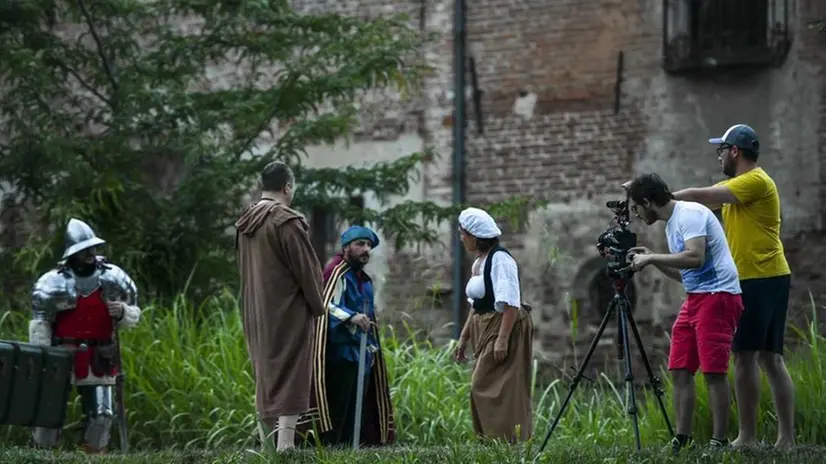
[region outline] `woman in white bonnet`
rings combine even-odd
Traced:
[[[455,359],[460,362],[466,360],[466,347],[471,344],[476,362],[472,373],[470,399],[474,430],[480,437],[505,440],[512,442],[530,439],[532,434],[531,383],[533,326],[530,314],[522,305],[517,263],[507,250],[498,244],[501,232],[493,218],[485,211],[475,208],[467,208],[459,215],[459,232],[465,249],[477,256],[472,269],[472,276],[465,287],[471,309],[455,352]]]

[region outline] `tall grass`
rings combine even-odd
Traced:
[[[236,300],[228,294],[210,300],[201,308],[191,308],[182,297],[171,308],[146,306],[139,328],[121,332],[126,380],[125,393],[131,445],[139,449],[217,449],[257,446],[254,404],[254,388]],[[452,346],[435,347],[431,343],[397,338],[394,327],[384,327],[384,340],[400,444],[428,446],[462,444],[473,440],[468,397],[471,365],[459,365],[452,360]],[[581,383],[552,440],[597,445],[633,445],[632,425],[624,404],[624,385],[614,385],[604,375],[593,385]],[[826,443],[826,385],[823,381],[825,362],[823,337],[817,333],[817,320],[813,320],[806,329],[795,329],[804,341],[801,350],[787,357],[796,390],[798,440],[803,443]],[[557,380],[548,385],[534,385],[536,439],[541,440],[568,391],[568,383]],[[638,395],[642,439],[648,444],[664,443],[668,434],[662,417],[651,394]],[[7,312],[0,317],[0,339],[26,340],[26,314]],[[698,375],[698,396],[695,428],[697,437],[709,437],[711,424],[705,385]],[[771,442],[776,429],[770,395],[765,379],[760,414],[760,433]],[[29,439],[29,429],[5,426],[0,436],[3,445],[25,445]],[[66,443],[73,442],[79,430],[79,400],[73,397]],[[670,401],[670,384],[666,372],[662,371],[666,403],[672,423],[674,416]],[[732,415],[731,432],[736,432],[736,414]],[[206,317],[193,324],[196,313]]]

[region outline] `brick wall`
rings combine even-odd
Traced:
[[[640,149],[644,127],[641,123],[641,114],[635,109],[625,110],[615,116],[612,109],[574,112],[551,112],[536,114],[529,121],[513,114],[500,117],[487,116],[484,137],[473,136],[468,148],[467,175],[469,180],[468,202],[500,201],[518,193],[551,201],[565,201],[575,198],[590,198],[600,194],[619,194],[617,187],[630,175],[634,153]]]
[[[740,119],[750,121],[766,139],[765,164],[776,178],[782,195],[788,257],[796,273],[793,302],[803,304],[808,289],[826,298],[826,285],[820,284],[818,264],[826,254],[816,246],[826,195],[819,172],[810,166],[826,167],[826,81],[821,67],[826,61],[824,39],[805,27],[808,20],[826,16],[823,6],[808,2],[791,13],[795,45],[781,68],[753,71],[750,76],[722,72],[718,77],[691,78],[670,76],[660,68],[662,1],[621,0],[588,2],[564,1],[552,2],[499,0],[468,1],[467,27],[469,54],[475,59],[478,79],[483,95],[484,134],[477,134],[472,99],[468,98],[467,196],[470,203],[484,203],[523,193],[560,205],[532,218],[541,225],[530,230],[506,230],[505,243],[523,261],[535,260],[538,228],[557,238],[570,257],[567,264],[531,263],[533,294],[538,296],[540,331],[554,338],[567,319],[556,315],[567,292],[577,293],[571,277],[593,259],[593,238],[606,226],[609,215],[603,201],[620,197],[619,183],[642,170],[657,170],[676,188],[710,184],[722,178],[706,140]],[[435,71],[426,81],[422,124],[419,129],[443,156],[427,169],[428,197],[442,202],[450,198],[450,158],[452,150],[452,1],[425,1],[420,26],[442,36],[427,52]],[[641,318],[651,319],[650,330],[663,332],[681,297],[681,288],[655,276],[639,276]],[[424,296],[422,283],[410,278],[418,250],[409,254],[399,253],[388,280],[388,292]],[[449,248],[443,248],[425,258],[432,270],[441,268],[442,287],[449,290]],[[663,249],[662,230],[636,227],[643,241]],[[619,113],[614,113],[618,52],[624,52]],[[441,321],[450,321],[450,298],[442,298]],[[440,279],[431,273],[427,283]],[[821,104],[811,105],[813,94]]]
[[[776,178],[783,197],[787,254],[796,275],[792,303],[797,309],[806,304],[809,290],[826,299],[821,267],[826,255],[819,229],[826,206],[826,189],[813,165],[826,173],[826,39],[805,27],[807,21],[826,16],[826,6],[807,1],[791,14],[795,44],[786,62],[780,68],[755,71],[745,77],[726,72],[698,79],[670,76],[661,70],[661,2],[624,0],[584,2],[568,1],[555,2],[492,0],[480,0],[468,3],[468,40],[483,94],[484,135],[476,134],[470,99],[467,161],[468,201],[482,203],[523,193],[559,204],[592,199],[601,209],[606,196],[620,197],[619,183],[644,169],[660,172],[675,189],[709,184],[722,178],[706,140],[737,121],[752,121],[765,140],[765,163]],[[644,302],[658,307],[651,313],[657,327],[668,324],[679,289],[654,279],[642,279]],[[613,112],[618,51],[625,52],[619,114]],[[518,251],[529,238],[525,232],[506,236],[506,245]],[[573,266],[555,274],[563,278],[572,276],[583,261],[574,250]],[[550,233],[572,234],[571,224]],[[548,287],[542,294],[559,296],[560,292]],[[549,299],[540,303],[551,307],[560,303]],[[592,227],[581,234],[586,238],[596,230]],[[667,297],[644,296],[666,291]],[[794,318],[806,313],[795,309]],[[651,231],[639,231],[653,238]]]

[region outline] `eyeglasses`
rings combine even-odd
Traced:
[[[716,150],[717,155],[721,157],[724,151],[732,148],[733,146],[734,145],[726,144],[721,144]]]

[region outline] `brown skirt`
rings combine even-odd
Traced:
[[[505,440],[511,442],[526,440],[531,437],[533,429],[531,394],[533,325],[531,314],[520,308],[510,336],[507,355],[503,363],[497,363],[494,357],[494,346],[502,320],[502,314],[498,312],[472,316],[470,328],[470,343],[474,350],[476,362],[472,374],[470,400],[474,431],[480,437]]]

